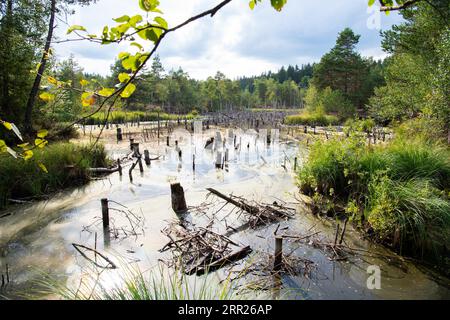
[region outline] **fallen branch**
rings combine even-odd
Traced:
[[[115,264],[108,258],[107,257],[96,250],[80,244],[72,243],[73,247],[86,259],[91,262],[96,266],[100,268],[107,269],[115,269],[117,268]],[[95,260],[97,255],[101,257],[102,259],[108,263],[108,265],[104,266],[100,265],[94,260],[88,257],[81,249],[83,249],[86,251],[93,252],[94,254]]]

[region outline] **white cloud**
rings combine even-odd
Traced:
[[[348,26],[353,28],[357,33],[362,35],[359,48],[363,55],[372,55],[378,58],[383,56],[380,46],[380,39],[378,30],[368,30],[366,21],[369,17],[366,0],[323,0],[311,1],[289,0],[283,11],[279,13],[270,8],[270,1],[266,0],[252,11],[248,7],[248,0],[235,0],[220,11],[213,18],[207,17],[169,35],[163,42],[158,51],[166,70],[181,67],[193,77],[203,79],[219,70],[232,78],[243,75],[256,75],[268,70],[275,70],[282,65],[315,62],[333,46],[338,32]],[[76,8],[77,13],[69,18],[69,25],[78,24],[86,26],[90,32],[99,33],[104,25],[114,25],[113,18],[126,14],[130,15],[140,13],[137,0],[100,0],[96,4],[86,7]],[[85,71],[107,74],[110,66],[119,52],[127,49],[126,44],[104,46],[82,42],[72,42],[55,46],[59,57],[66,57],[73,53]],[[164,16],[171,26],[175,25],[195,14],[210,8],[220,0],[160,0]],[[392,14],[388,17],[382,16],[382,28],[387,29],[392,23],[400,21],[398,15]],[[66,26],[60,26],[57,33],[60,38],[65,38]]]

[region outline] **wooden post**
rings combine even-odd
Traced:
[[[117,159],[117,163],[118,167],[119,175],[122,176],[122,168],[120,159]]]
[[[107,198],[103,198],[102,200],[101,198],[102,216],[103,228],[105,229],[109,228],[109,215],[108,200]]]
[[[193,159],[192,166],[194,173],[195,171],[195,154],[193,154]]]
[[[345,219],[347,220],[345,220],[343,228],[340,239],[339,244],[342,244],[346,230],[346,227],[348,222],[348,218]]]
[[[169,146],[170,146],[169,141],[170,137],[169,139],[169,136],[167,136],[166,141],[166,145]]]
[[[335,235],[334,246],[336,246],[338,239],[340,227],[340,224],[337,224],[336,231]]]
[[[140,155],[138,158],[138,161],[140,173],[143,173],[144,171],[142,162],[142,158]]]
[[[134,139],[132,138],[129,139],[130,143],[130,150],[133,150],[133,147]]]
[[[118,127],[116,130],[117,130],[117,141],[122,141],[123,138],[122,133],[122,129]]]
[[[297,169],[297,159],[298,161],[297,157],[295,157],[294,162],[294,171],[298,170]]]
[[[139,143],[132,143],[132,149],[131,149],[133,152],[133,156],[138,157],[140,157]]]
[[[158,118],[158,141],[160,137],[160,115],[159,110],[157,114]]]
[[[222,152],[217,152],[216,157],[216,168],[219,169],[222,167]]]
[[[282,253],[283,239],[281,236],[277,236],[276,238],[275,236],[275,246],[274,261],[274,265],[273,269],[274,271],[278,271],[281,269],[282,265]]]
[[[148,166],[152,163],[151,162],[149,155],[149,151],[148,150],[144,150],[144,157],[146,165]]]
[[[187,209],[184,192],[184,190],[180,183],[174,183],[170,185],[171,191],[172,209],[177,213],[181,213],[186,211]]]

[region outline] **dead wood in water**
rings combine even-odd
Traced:
[[[96,266],[103,269],[116,269],[117,267],[110,259],[101,253],[96,250],[80,244],[72,243],[72,245],[83,257]],[[102,265],[98,264],[97,260],[97,256],[98,256],[104,260],[108,264],[106,265]],[[94,259],[91,258],[87,256],[85,252],[90,252],[94,253]]]
[[[250,246],[242,247],[229,238],[213,231],[208,228],[200,227],[188,226],[178,223],[172,223],[161,232],[168,237],[170,241],[159,251],[164,252],[170,250],[172,254],[172,258],[168,263],[169,266],[180,265],[186,274],[190,275],[194,274],[201,275],[208,271],[212,271],[221,268],[230,263],[235,262],[247,256],[251,251]],[[233,247],[237,247],[233,251]]]
[[[145,219],[142,213],[140,215],[132,211],[125,206],[110,199],[108,200],[109,222],[108,232],[113,239],[122,240],[133,237],[137,240],[138,236],[144,235]],[[89,226],[83,226],[83,232],[92,233],[103,229],[103,221],[102,217],[95,217],[94,221]],[[124,224],[119,225],[116,218],[120,218],[125,221]]]
[[[244,198],[231,195],[228,196],[212,188],[206,188],[210,193],[220,198],[242,210],[242,213],[246,216],[248,227],[255,228],[259,226],[292,218],[295,213],[295,209],[286,207],[278,204],[277,201],[271,204],[259,203],[253,201],[252,203]]]

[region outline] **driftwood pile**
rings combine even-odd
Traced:
[[[208,227],[196,227],[192,225],[188,226],[184,223],[172,223],[161,232],[168,237],[170,241],[159,251],[164,252],[170,250],[172,254],[172,260],[168,262],[169,266],[177,266],[182,268],[186,274],[190,275],[194,274],[201,275],[210,271],[216,270],[230,263],[235,262],[245,257],[253,250],[248,246],[241,246],[229,238],[214,232]]]
[[[221,199],[226,201],[225,205],[229,203],[233,204],[237,208],[239,209],[238,218],[243,214],[247,222],[244,225],[254,229],[260,226],[287,220],[291,218],[295,215],[295,209],[279,204],[275,202],[271,204],[262,203],[258,203],[254,201],[249,201],[241,197],[232,195],[228,196],[212,188],[206,188],[211,193],[208,195],[213,195]]]

